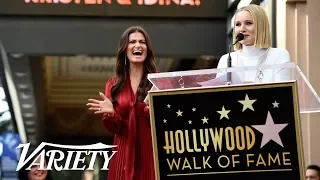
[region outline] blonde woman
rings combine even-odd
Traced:
[[[264,9],[257,5],[252,4],[241,8],[236,11],[235,16],[233,35],[233,42],[235,42],[236,36],[240,33],[244,34],[244,39],[235,44],[234,49],[236,51],[231,53],[232,62],[231,67],[254,66],[273,65],[277,64],[281,64],[290,62],[290,56],[287,50],[278,48],[271,48],[271,41],[270,28],[268,18],[266,13]],[[237,73],[241,80],[247,82],[263,82],[285,80],[290,78],[290,71],[283,69],[264,70],[260,70],[250,71],[243,73]],[[228,54],[222,56],[220,60],[217,68],[226,68],[227,64]],[[235,75],[233,73],[232,77]]]

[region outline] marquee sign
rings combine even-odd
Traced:
[[[58,3],[65,4],[110,4],[129,5],[133,5],[132,0],[119,0],[115,1],[109,0],[24,0],[26,4],[27,3],[44,4],[60,4]],[[137,0],[137,4],[140,5],[163,5],[167,6],[173,4],[179,5],[182,6],[186,5],[195,6],[200,6],[201,3],[200,0]]]
[[[210,18],[224,18],[226,15],[227,1],[206,0],[9,0],[4,1],[0,1],[0,14],[11,15],[43,15],[66,16],[97,16],[120,17],[134,16],[135,17],[187,17]]]
[[[239,87],[228,87],[192,90],[182,90],[163,92],[150,92],[150,101],[156,170],[158,180],[185,180],[201,178],[201,180],[224,179],[235,179],[258,180],[281,179],[304,180],[304,172],[299,117],[299,110],[297,104],[297,92],[295,83],[282,84],[254,85]]]

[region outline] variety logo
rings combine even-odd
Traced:
[[[16,171],[18,171],[23,167],[30,161],[32,161],[30,165],[25,169],[29,171],[32,166],[36,165],[40,166],[39,170],[55,170],[59,171],[64,170],[93,170],[94,165],[97,155],[103,156],[105,160],[101,170],[108,170],[108,166],[111,159],[117,152],[111,149],[118,146],[114,145],[107,145],[100,143],[89,145],[74,146],[72,145],[62,145],[43,142],[27,157],[26,157],[31,143],[21,144],[16,148],[22,148],[21,156],[17,166]],[[61,149],[66,149],[66,151],[56,150],[48,150],[42,149],[46,146],[53,147]],[[88,166],[84,164],[85,160],[86,160],[86,156],[91,156],[90,162]],[[45,160],[45,156],[49,157],[47,163]],[[74,156],[74,162],[71,165],[71,160]],[[61,166],[61,162],[65,162],[65,164]],[[40,157],[40,161],[36,161],[39,159]]]

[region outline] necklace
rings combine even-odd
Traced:
[[[256,79],[254,80],[257,80],[258,79],[261,84],[262,81],[264,76],[263,74],[263,70],[261,66],[265,64],[269,49],[269,47],[266,52],[261,56],[259,57],[258,62],[258,66],[257,64],[258,70],[256,74]]]
[[[255,82],[259,81],[257,82],[262,82],[263,80],[264,74],[262,66],[265,64],[268,53],[270,48],[268,48],[263,54],[259,56],[257,60],[258,60],[258,62],[256,66],[258,69],[255,74],[254,82],[255,80]],[[241,64],[242,67],[246,66],[244,65],[244,61],[249,60],[239,54],[239,51],[237,54],[237,61],[241,61],[236,64]]]

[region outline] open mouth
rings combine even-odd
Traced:
[[[46,172],[39,170],[38,170],[33,174],[36,176],[41,176]]]
[[[136,50],[134,52],[133,50],[133,55],[136,56],[141,56],[142,55],[142,51]]]

